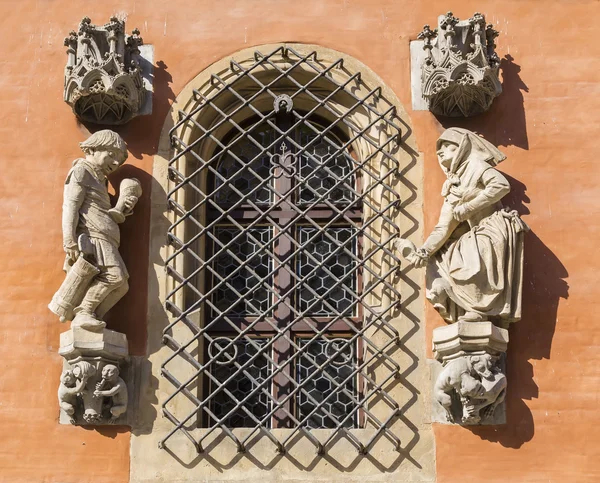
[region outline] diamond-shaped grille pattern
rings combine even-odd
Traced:
[[[214,265],[216,267],[213,286],[217,287],[213,299],[216,313],[227,313],[231,315],[257,315],[262,312],[269,311],[270,302],[269,291],[260,285],[259,280],[264,279],[267,284],[271,285],[271,266],[269,254],[261,248],[269,245],[271,228],[250,228],[245,230],[219,226],[214,231],[215,237],[214,250],[216,254]],[[226,279],[228,283],[219,283]]]
[[[354,176],[350,175],[354,162],[345,151],[341,153],[332,146],[325,142],[314,142],[317,136],[313,133],[303,133],[301,139],[304,144],[312,143],[312,147],[307,150],[306,154],[302,155],[300,161],[300,173],[307,186],[301,187],[300,198],[301,203],[308,203],[317,199],[322,196],[333,202],[348,202],[354,199],[352,194],[354,183]],[[344,144],[338,141],[339,145]]]
[[[356,377],[351,369],[356,366],[355,353],[352,343],[345,339],[316,340],[309,343],[301,339],[298,342],[301,347],[307,347],[305,354],[299,358],[297,367],[298,383],[302,384],[306,380],[305,389],[299,396],[299,419],[306,422],[307,426],[313,428],[335,428],[339,423],[342,427],[350,428],[355,426],[356,412],[352,410],[357,399],[356,388]],[[318,369],[320,365],[324,367],[322,374]]]
[[[336,314],[353,315],[354,303],[357,277],[356,266],[356,235],[351,228],[332,227],[322,231],[316,228],[299,227],[300,241],[304,247],[299,257],[299,274],[306,280],[300,286],[299,302],[300,310],[310,315],[336,316]]]
[[[401,442],[391,429],[400,416],[398,405],[388,392],[399,376],[399,367],[393,355],[401,336],[390,322],[391,312],[399,307],[400,295],[391,281],[398,260],[389,248],[398,230],[393,220],[398,198],[392,187],[399,172],[394,153],[400,134],[393,108],[378,112],[379,89],[368,90],[360,80],[360,74],[345,74],[342,59],[329,66],[320,64],[315,53],[302,55],[289,48],[280,48],[267,55],[257,52],[253,64],[242,65],[232,61],[228,72],[212,76],[211,83],[195,91],[197,104],[180,113],[180,120],[171,131],[174,155],[168,165],[172,187],[168,194],[172,220],[168,235],[172,251],[166,262],[172,287],[165,301],[172,318],[162,337],[173,352],[162,365],[162,373],[173,385],[173,391],[162,403],[163,414],[175,427],[162,440],[163,447],[176,432],[183,432],[201,453],[206,439],[217,431],[232,439],[243,452],[259,433],[270,439],[281,453],[300,435],[309,440],[321,454],[341,436],[365,454],[381,435],[399,448]],[[191,406],[182,413],[172,401],[181,395]],[[374,429],[365,440],[357,432],[362,428]],[[183,374],[176,372],[177,360],[185,361]],[[320,428],[334,430],[321,437],[314,431]],[[252,428],[241,436],[234,428]]]
[[[267,126],[259,126],[251,132],[252,139],[238,139],[228,151],[224,153],[219,161],[217,183],[220,188],[215,192],[215,199],[222,203],[233,203],[238,202],[244,197],[255,202],[268,202],[270,198],[270,191],[264,187],[256,189],[258,183],[269,178],[271,165],[270,158],[263,148],[269,146],[273,139],[273,131]]]
[[[260,339],[254,339],[252,344],[242,340],[233,341],[222,337],[214,340],[209,347],[208,357],[214,366],[211,370],[214,374],[216,381],[212,383],[210,405],[214,418],[220,420],[228,427],[253,427],[256,421],[247,414],[251,414],[261,419],[268,413],[269,405],[269,400],[260,389],[261,385],[269,379],[269,363],[267,358],[261,355],[261,348],[265,345],[265,341]],[[256,357],[245,372],[238,371],[233,363],[234,359],[243,366],[254,356]],[[244,405],[245,410],[236,408],[236,402],[245,400]],[[215,356],[216,351],[222,351],[221,356]]]

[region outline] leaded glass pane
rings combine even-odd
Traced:
[[[270,181],[258,188],[259,183],[270,178],[270,154],[264,149],[271,144],[275,138],[275,131],[270,127],[261,125],[244,136],[240,136],[235,142],[223,155],[218,164],[218,171],[225,181],[217,177],[216,184],[217,190],[215,194],[216,201],[222,203],[236,203],[243,197],[254,202],[263,203],[269,202],[271,198],[271,192],[268,186]]]
[[[311,342],[304,339],[298,339],[298,345],[302,348],[309,346],[298,359],[297,368],[297,376],[298,382],[303,388],[297,399],[298,420],[303,421],[308,417],[304,424],[311,428],[335,428],[338,424],[347,428],[356,427],[356,410],[351,417],[344,419],[356,407],[352,398],[356,399],[356,376],[352,376],[356,363],[356,357],[353,343],[346,339],[334,338],[332,339],[318,339]],[[323,371],[319,368],[324,365]]]
[[[266,343],[266,339],[239,340],[232,342],[228,337],[219,337],[212,340],[208,348],[209,356],[212,360],[210,372],[217,380],[218,384],[213,381],[210,384],[211,392],[210,409],[216,418],[220,419],[227,416],[223,424],[228,427],[253,427],[257,424],[248,413],[240,408],[230,413],[236,405],[250,395],[243,405],[256,419],[261,420],[269,411],[270,403],[268,394],[271,390],[268,381],[270,373],[270,365],[268,359],[261,353],[243,370],[239,369],[259,352]],[[268,420],[264,425],[269,426]],[[224,382],[231,378],[230,382]]]
[[[298,269],[299,275],[304,281],[299,288],[299,307],[301,312],[307,311],[307,315],[322,316],[334,316],[338,314],[352,316],[354,311],[352,305],[357,284],[357,272],[355,268],[356,245],[355,230],[351,228],[332,227],[322,230],[312,227],[299,227],[299,242],[305,246],[299,257]]]
[[[223,76],[215,74],[209,84],[195,91],[196,101],[180,111],[181,118],[170,131],[174,154],[169,163],[169,254],[165,262],[171,288],[164,303],[172,317],[163,331],[163,342],[169,347],[160,371],[173,387],[161,404],[163,416],[174,425],[159,443],[166,448],[174,435],[185,435],[200,455],[221,452],[220,439],[229,439],[240,453],[250,454],[257,441],[262,448],[267,438],[281,454],[298,445],[301,440],[309,441],[323,455],[343,439],[363,455],[381,441],[390,441],[390,452],[411,444],[399,440],[397,427],[410,434],[392,392],[400,382],[400,342],[410,337],[395,326],[401,298],[395,276],[400,261],[390,249],[399,232],[398,189],[403,187],[395,152],[402,150],[401,130],[395,107],[382,96],[381,89],[364,85],[359,73],[347,73],[342,58],[325,68],[315,52],[302,54],[287,46],[268,53],[256,51],[254,60],[242,65],[232,61]],[[366,427],[374,431],[329,431],[314,434],[312,428],[341,428]],[[365,147],[355,154],[340,148],[346,145]],[[230,431],[228,427],[248,427],[249,431]],[[193,423],[201,413],[201,430]],[[190,404],[171,403],[184,397]],[[190,369],[180,376],[182,364]],[[411,232],[410,222],[401,232]]]
[[[314,142],[303,151],[300,157],[300,174],[303,183],[300,188],[300,202],[305,203],[329,201],[335,203],[347,203],[353,200],[352,189],[354,185],[354,176],[350,174],[352,170],[353,160],[347,152],[338,150],[333,144],[341,146],[341,142],[334,138],[326,138],[330,141],[323,139]],[[308,133],[302,129],[300,133],[301,145],[307,145],[317,137],[314,133]]]
[[[231,316],[258,315],[269,310],[270,300],[269,291],[265,288],[272,285],[272,277],[268,276],[271,270],[271,259],[269,255],[271,241],[271,230],[267,227],[248,228],[242,231],[234,227],[225,227],[219,226],[214,231],[215,240],[214,244],[217,255],[213,267],[217,275],[213,277],[213,286],[217,287],[213,296],[213,303],[217,313],[221,312]]]

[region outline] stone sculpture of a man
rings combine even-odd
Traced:
[[[101,330],[105,325],[101,318],[118,302],[128,290],[128,273],[118,249],[120,242],[119,224],[130,214],[142,191],[137,180],[123,180],[118,206],[112,209],[107,187],[107,176],[121,166],[127,158],[126,144],[118,134],[110,130],[101,130],[79,144],[86,157],[75,160],[65,182],[62,223],[63,246],[66,253],[65,268],[68,276],[48,307],[61,317],[61,321],[72,320],[73,324],[91,330]],[[124,188],[128,181],[129,189]]]

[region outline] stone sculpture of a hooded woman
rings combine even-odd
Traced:
[[[490,321],[502,327],[520,319],[523,257],[523,237],[528,228],[515,211],[509,211],[503,208],[500,201],[510,190],[510,185],[504,176],[493,167],[505,159],[505,155],[489,142],[467,130],[459,128],[449,128],[439,137],[436,148],[440,164],[447,177],[441,194],[445,198],[438,223],[421,248],[414,250],[405,243],[400,245],[407,260],[419,267],[427,265],[427,297],[446,322],[463,321],[467,322]]]

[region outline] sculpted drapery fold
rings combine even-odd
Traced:
[[[441,193],[445,198],[438,223],[422,247],[429,258],[427,281],[427,297],[447,322],[454,322],[460,319],[469,321],[490,320],[503,327],[521,318],[522,253],[523,237],[526,226],[515,211],[508,211],[503,208],[500,200],[510,192],[510,185],[504,176],[492,167],[505,159],[504,155],[488,142],[468,131],[458,128],[450,128],[438,139],[437,146],[440,157],[440,164],[447,177]],[[443,145],[456,145],[455,156],[451,159],[444,153]]]

